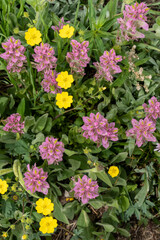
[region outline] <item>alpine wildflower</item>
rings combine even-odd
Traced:
[[[53,219],[53,217],[43,217],[40,222],[40,226],[39,230],[44,234],[49,233],[54,233],[55,228],[58,226],[57,221],[56,219]]]
[[[57,77],[56,80],[58,82],[58,86],[65,89],[70,88],[72,83],[73,83],[74,80],[72,75],[69,75],[67,71],[63,71],[65,72],[60,72]]]
[[[0,180],[0,194],[2,194],[6,193],[8,189],[8,185],[6,181],[1,179]]]
[[[117,176],[118,176],[119,172],[119,168],[116,166],[111,166],[109,169],[108,174],[113,178]]]
[[[155,137],[154,138],[153,133],[156,129],[155,123],[147,117],[143,120],[144,119],[141,119],[138,121],[134,119],[131,120],[133,127],[134,128],[130,128],[132,129],[126,131],[126,135],[127,137],[131,137],[136,139],[136,145],[139,147],[141,147],[144,143],[148,141],[155,142],[157,141]]]
[[[46,137],[45,142],[42,143],[39,147],[40,154],[42,158],[42,159],[47,160],[47,161],[49,165],[54,164],[58,164],[59,162],[63,160],[63,158],[62,160],[64,150],[64,146],[63,142],[57,140],[59,139],[52,137]]]
[[[160,118],[160,102],[158,102],[157,98],[153,96],[148,102],[149,102],[149,107],[145,102],[142,106],[144,107],[144,111],[147,113],[147,117],[152,120],[154,121],[158,118]]]
[[[116,55],[115,51],[116,50],[112,49],[108,52],[109,51],[104,51],[103,55],[100,58],[100,62],[95,62],[92,64],[96,67],[97,73],[96,72],[95,77],[97,80],[105,78],[104,79],[110,82],[112,82],[114,74],[122,72],[121,68],[117,65],[117,63],[122,61],[122,57],[120,55]]]
[[[81,200],[83,204],[89,203],[87,202],[91,199],[97,198],[95,197],[99,196],[98,191],[99,185],[98,187],[97,181],[93,181],[90,177],[89,179],[85,174],[82,178],[82,179],[80,178],[79,177],[77,182],[73,179],[75,185],[73,189],[71,190],[75,192],[74,195],[74,197],[78,199],[79,201]]]
[[[59,36],[62,38],[71,38],[72,37],[75,30],[71,25],[70,27],[68,23],[67,25],[64,25],[63,28],[62,27],[59,31]]]
[[[7,232],[3,232],[2,237],[7,238],[8,237],[8,233]]]
[[[51,201],[51,200],[47,198],[41,199],[43,198],[39,199],[40,200],[36,201],[36,209],[38,213],[42,213],[44,215],[49,215],[54,209],[54,205]]]
[[[42,42],[42,40],[41,36],[42,36],[41,32],[34,27],[33,28],[29,28],[27,32],[25,32],[25,39],[27,42],[27,44],[32,46],[37,45],[41,42]]]
[[[11,114],[7,119],[2,121],[5,125],[3,128],[4,131],[16,133],[24,133],[24,122],[25,124],[24,120],[22,123],[21,119],[21,115],[18,113],[14,114]]]
[[[83,135],[86,139],[90,138],[88,139],[92,140],[97,143],[98,147],[99,146],[102,144],[104,148],[108,148],[109,146],[109,140],[113,141],[117,141],[118,140],[118,136],[117,135],[118,130],[119,129],[115,128],[115,124],[114,122],[110,123],[109,124],[107,119],[106,119],[98,112],[96,115],[93,113],[90,114],[90,117],[83,117],[84,124],[82,127],[82,128],[84,131]]]
[[[19,39],[17,40],[13,38],[15,37],[10,37],[8,41],[4,43],[2,43],[2,47],[5,51],[5,53],[0,54],[0,57],[7,61],[7,69],[10,73],[13,72],[21,72],[21,71],[26,68],[22,66],[26,63],[26,56],[24,55],[25,49],[26,48],[21,45],[21,41]]]
[[[43,86],[44,91],[50,93],[54,94],[61,93],[62,91],[61,87],[59,87],[57,82],[56,79],[57,73],[55,71],[51,70],[47,71],[44,74],[44,78],[41,83],[42,88]]]
[[[73,96],[68,95],[68,92],[63,92],[61,93],[57,93],[56,98],[56,102],[57,100],[56,105],[60,108],[65,108],[65,109],[71,106],[71,104],[73,101]]]
[[[48,190],[50,187],[46,180],[48,176],[48,173],[43,171],[43,169],[41,168],[36,167],[36,164],[34,164],[30,170],[30,167],[28,163],[27,167],[28,171],[25,173],[24,174],[25,178],[24,179],[24,183],[26,187],[26,189],[31,191],[31,193],[37,192],[35,191],[41,192],[46,195],[48,194]]]

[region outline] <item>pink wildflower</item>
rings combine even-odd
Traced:
[[[109,51],[105,51],[103,55],[100,58],[100,64],[99,62],[95,62],[93,63],[95,66],[97,70],[97,73],[95,75],[96,79],[103,79],[103,78],[107,80],[108,81],[112,82],[113,76],[111,75],[118,73],[122,72],[121,71],[120,67],[116,64],[121,61],[122,61],[122,57],[120,55],[116,56],[114,49],[112,49],[108,52]]]
[[[122,38],[123,38],[128,41],[131,40],[136,40],[140,38],[144,38],[146,36],[137,30],[139,30],[141,28],[146,30],[147,32],[149,27],[147,23],[146,24],[147,19],[146,14],[149,10],[149,9],[145,3],[141,3],[139,4],[136,2],[135,4],[131,6],[129,5],[125,5],[125,9],[123,12],[124,18],[119,18],[118,21],[120,25],[121,34]]]
[[[83,76],[85,75],[84,70],[85,66],[86,67],[90,60],[87,53],[89,48],[88,47],[89,43],[88,41],[84,41],[81,43],[75,40],[71,40],[72,50],[72,52],[68,52],[66,58],[66,59],[70,66],[73,72],[78,73]]]
[[[3,122],[5,125],[3,128],[4,131],[16,133],[24,133],[23,128],[24,130],[24,122],[25,121],[21,122],[21,117],[19,113],[15,113],[17,114],[13,114],[9,116],[6,120],[3,120]]]
[[[59,26],[51,26],[51,27],[54,31],[58,31],[59,33],[59,30],[63,28],[64,25],[66,25],[66,23],[70,23],[70,21],[67,21],[65,24],[64,19],[64,17],[62,17],[59,22]]]
[[[28,163],[27,167],[28,171],[25,173],[24,174],[25,178],[24,179],[24,183],[26,187],[26,189],[31,191],[31,193],[37,192],[35,191],[41,192],[46,195],[48,194],[48,188],[50,188],[49,184],[46,182],[47,176],[48,178],[48,173],[43,171],[43,168],[37,168],[35,163],[34,166],[33,165],[31,170],[29,165]]]
[[[56,94],[57,93],[61,93],[62,91],[60,86],[59,88],[57,81],[56,82],[57,73],[55,71],[51,70],[47,71],[44,74],[44,78],[42,82],[41,81],[41,86],[42,86],[45,92]]]
[[[118,130],[119,129],[115,128],[115,124],[114,122],[110,123],[109,124],[107,119],[106,119],[98,112],[96,115],[92,113],[91,112],[90,117],[83,117],[84,124],[82,127],[82,128],[84,131],[83,136],[88,139],[88,138],[94,141],[95,142],[97,142],[98,146],[101,144],[102,144],[104,148],[108,148],[109,146],[109,140],[116,141],[118,140],[118,136],[117,135]]]
[[[41,71],[48,71],[56,67],[57,58],[54,56],[55,52],[53,48],[47,43],[41,43],[40,46],[36,46],[34,49],[35,54],[31,55],[33,56],[35,62],[38,62],[35,64],[38,72]]]
[[[136,144],[139,148],[141,146],[147,141],[155,142],[156,140],[152,133],[156,130],[155,123],[147,117],[144,120],[142,119],[139,120],[139,123],[137,120],[133,119],[132,119],[131,123],[132,121],[133,128],[125,132],[127,137],[131,137],[136,138]]]
[[[64,149],[64,144],[57,139],[53,137],[46,137],[45,142],[41,143],[43,144],[39,146],[39,149],[42,159],[47,160],[49,165],[54,164],[59,164],[57,163],[63,160],[63,158],[62,160]]]
[[[26,61],[26,56],[24,55],[25,49],[21,44],[21,42],[20,40],[16,40],[12,37],[10,37],[10,38],[7,42],[3,43],[2,44],[2,48],[5,49],[6,52],[1,54],[0,55],[1,58],[5,59],[8,65],[7,66],[7,70],[10,72],[20,72],[24,69],[23,66],[23,65]]]
[[[158,118],[160,118],[160,102],[158,102],[156,97],[153,96],[148,102],[149,102],[149,106],[148,107],[146,103],[145,102],[142,106],[144,107],[144,111],[147,113],[147,117],[152,120],[154,121]]]
[[[98,191],[99,185],[98,187],[97,181],[92,181],[92,179],[87,177],[85,174],[83,177],[78,179],[78,182],[75,182],[75,187],[73,189],[74,193],[75,191],[74,197],[78,199],[79,201],[81,200],[83,204],[89,203],[87,202],[91,199],[97,198],[95,197],[99,196]]]
[[[156,146],[157,147],[153,150],[159,152],[160,152],[160,143],[157,143]]]

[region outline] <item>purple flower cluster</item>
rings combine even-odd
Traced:
[[[91,112],[90,117],[83,117],[84,124],[82,127],[82,128],[84,131],[83,136],[88,139],[88,138],[94,141],[95,142],[97,142],[98,146],[101,144],[102,144],[104,148],[108,148],[109,146],[109,140],[116,141],[118,140],[118,136],[117,135],[118,130],[119,129],[115,128],[115,124],[114,122],[110,123],[109,124],[107,119],[106,119],[98,112],[96,115],[92,113]]]
[[[6,60],[7,64],[7,70],[10,72],[20,72],[24,69],[23,66],[23,65],[26,61],[26,56],[24,55],[25,49],[21,44],[21,41],[19,40],[17,40],[12,37],[10,37],[8,41],[4,43],[2,43],[2,48],[5,49],[5,53],[0,54],[0,57]]]
[[[47,71],[44,74],[44,78],[42,82],[41,81],[41,86],[42,86],[45,92],[51,93],[54,94],[63,92],[62,91],[60,86],[59,88],[57,81],[56,82],[57,73],[55,71],[51,70]]]
[[[64,144],[57,139],[53,137],[46,137],[45,142],[41,143],[43,144],[39,146],[40,156],[41,154],[42,159],[47,160],[49,165],[54,164],[59,164],[57,163],[63,160],[63,158],[62,160],[64,149]]]
[[[66,23],[70,23],[70,21],[67,21],[65,24],[64,17],[62,17],[59,22],[59,26],[51,26],[51,27],[54,31],[58,31],[59,33],[59,30],[63,28],[64,25],[66,25]]]
[[[106,50],[100,58],[100,64],[99,62],[95,62],[93,63],[95,66],[97,70],[97,73],[95,75],[96,79],[103,79],[103,78],[107,80],[108,81],[112,82],[113,78],[112,74],[120,73],[121,71],[120,67],[116,64],[121,61],[122,61],[122,57],[118,55],[117,57],[114,49],[111,49],[109,52],[107,51]]]
[[[136,2],[135,4],[131,6],[129,5],[125,5],[125,9],[123,12],[123,18],[119,18],[118,21],[120,25],[121,34],[122,38],[123,38],[128,41],[131,40],[136,40],[140,38],[144,38],[146,36],[137,30],[139,30],[141,28],[147,31],[149,27],[147,23],[146,24],[147,18],[146,16],[145,16],[149,10],[149,9],[145,3],[141,3],[139,4]]]
[[[84,41],[81,43],[75,40],[71,40],[72,52],[68,52],[66,58],[66,59],[70,66],[73,72],[78,73],[83,76],[85,75],[84,70],[85,66],[86,67],[90,60],[87,53],[89,49],[88,46],[89,46],[89,42],[88,41]]]
[[[40,46],[36,46],[34,49],[35,54],[33,54],[34,61],[36,62],[36,68],[38,72],[41,71],[45,72],[57,67],[56,66],[57,58],[54,56],[55,52],[53,48],[47,43],[41,43]]]
[[[6,120],[3,120],[3,122],[5,125],[3,128],[4,131],[16,133],[24,133],[23,128],[24,130],[24,122],[25,121],[21,122],[21,117],[19,113],[15,113],[17,114],[13,114],[9,116]]]
[[[154,121],[158,118],[160,118],[160,102],[158,102],[156,97],[153,96],[148,102],[149,102],[149,107],[145,102],[142,106],[144,107],[144,111],[147,113],[147,117],[153,121]]]
[[[81,200],[83,204],[89,203],[87,202],[91,199],[97,198],[95,197],[99,196],[98,191],[99,185],[98,187],[97,181],[92,181],[92,179],[87,177],[85,174],[83,177],[78,179],[78,182],[75,182],[74,180],[75,185],[73,189],[74,193],[75,191],[74,197],[78,199],[79,201]]]
[[[33,165],[31,170],[29,165],[28,163],[27,167],[28,171],[25,173],[24,174],[25,178],[24,179],[24,183],[26,187],[26,189],[31,191],[31,193],[37,192],[35,191],[41,192],[46,195],[48,194],[48,190],[50,187],[46,180],[48,176],[48,173],[43,171],[43,168],[37,168],[35,163],[34,166]]]
[[[156,142],[156,138],[152,134],[156,129],[155,123],[147,117],[144,120],[142,119],[139,120],[139,122],[137,121],[138,120],[132,119],[131,123],[132,121],[133,128],[125,132],[127,137],[131,137],[136,138],[136,144],[139,148],[140,147],[147,141]]]

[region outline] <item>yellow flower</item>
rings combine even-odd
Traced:
[[[2,237],[7,238],[8,237],[8,233],[7,232],[3,232]]]
[[[30,46],[38,45],[42,40],[41,35],[42,37],[42,35],[39,30],[37,30],[34,26],[33,28],[29,28],[27,32],[25,32],[25,38],[27,42],[27,44],[32,45]]]
[[[64,25],[62,29],[59,30],[59,36],[62,38],[71,38],[73,35],[75,29],[71,26],[70,28],[69,24],[66,25]]]
[[[16,189],[18,185],[16,184],[18,183],[16,183],[12,185],[11,190],[15,192],[18,190]]]
[[[3,194],[6,192],[7,192],[8,186],[7,182],[4,180],[4,182],[1,178],[0,180],[0,193]]]
[[[58,86],[62,87],[62,88],[66,89],[71,87],[71,84],[74,80],[72,75],[68,75],[68,72],[67,71],[63,71],[65,72],[61,72],[60,75],[59,73],[56,79],[57,83],[58,81]]]
[[[41,219],[40,223],[40,227],[39,229],[43,234],[48,233],[53,233],[55,228],[58,226],[57,221],[56,219],[53,219],[53,217],[45,217]]]
[[[22,237],[22,240],[24,240],[28,239],[28,235],[24,234]]]
[[[45,199],[40,199],[35,203],[37,204],[36,209],[38,213],[42,213],[44,215],[48,215],[52,212],[54,208],[54,204],[50,202],[52,201],[51,200],[47,198],[43,198]]]
[[[64,108],[62,107],[66,108],[70,107],[72,102],[73,102],[73,96],[70,96],[69,97],[68,92],[63,92],[60,94],[61,93],[57,93],[56,98],[57,101],[56,104],[59,108]]]
[[[118,167],[114,166],[111,166],[109,169],[108,174],[109,172],[109,174],[112,178],[116,177],[119,173],[119,171]]]

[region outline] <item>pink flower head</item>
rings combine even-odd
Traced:
[[[152,120],[154,121],[158,118],[160,118],[160,102],[158,102],[156,97],[153,96],[148,102],[149,102],[149,107],[145,102],[142,106],[144,107],[144,111],[147,113],[147,117]]]
[[[115,128],[115,124],[114,122],[110,123],[109,124],[107,119],[106,119],[98,112],[96,115],[92,113],[91,112],[90,117],[83,117],[84,124],[82,127],[82,128],[84,131],[83,136],[88,139],[88,138],[94,141],[95,142],[97,142],[98,146],[101,144],[102,144],[104,148],[108,148],[109,146],[109,140],[116,141],[118,140],[118,136],[117,135],[118,130],[119,129]]]
[[[122,57],[120,55],[116,56],[114,49],[112,49],[108,52],[109,51],[105,51],[103,55],[100,58],[100,64],[99,62],[95,62],[93,63],[95,66],[97,70],[97,73],[95,75],[96,79],[103,79],[103,78],[107,80],[108,81],[112,82],[113,78],[112,74],[120,73],[121,71],[120,67],[117,64],[117,63],[122,61]]]
[[[133,119],[132,118],[132,122],[133,128],[125,132],[127,137],[131,137],[136,138],[136,144],[139,148],[140,147],[147,141],[156,142],[156,138],[154,137],[152,133],[156,130],[155,123],[147,117],[144,120],[142,119],[139,120],[139,123],[137,120]]]
[[[24,174],[25,178],[24,179],[24,183],[26,187],[26,189],[31,191],[31,193],[37,192],[35,191],[41,192],[46,195],[48,194],[48,190],[50,187],[47,181],[46,180],[48,176],[48,173],[43,171],[43,168],[37,168],[35,163],[34,166],[33,165],[31,170],[29,165],[28,163],[27,167],[28,171],[25,173]]]
[[[57,67],[56,66],[57,58],[54,56],[55,52],[53,48],[47,43],[41,43],[40,46],[36,46],[34,49],[35,54],[32,55],[34,59],[35,62],[38,62],[35,64],[38,72],[41,71],[45,72]]]
[[[123,12],[123,18],[119,18],[118,21],[120,25],[121,34],[122,38],[123,38],[128,41],[131,40],[136,40],[140,38],[144,38],[146,36],[137,30],[139,30],[141,28],[147,31],[148,31],[149,26],[148,25],[146,22],[147,21],[147,17],[145,16],[149,10],[149,9],[145,3],[141,3],[139,4],[136,2],[135,4],[131,6],[129,5],[125,5],[125,9]]]
[[[2,43],[2,48],[5,49],[5,53],[0,54],[0,57],[6,60],[7,64],[7,70],[10,72],[20,72],[24,69],[23,66],[23,65],[26,61],[26,56],[24,55],[25,49],[21,44],[21,41],[19,40],[17,40],[12,37],[10,37],[8,41],[4,43]]]
[[[46,137],[45,142],[41,143],[43,144],[39,146],[40,156],[41,154],[42,159],[47,160],[49,165],[54,164],[59,164],[57,163],[63,160],[63,158],[62,160],[64,149],[64,144],[57,139],[53,137]]]
[[[56,71],[50,70],[48,72],[47,70],[44,74],[44,78],[42,82],[41,81],[41,86],[42,86],[45,92],[56,94],[56,93],[60,93],[62,92],[61,87],[59,87],[57,82],[56,79],[57,75]]]
[[[97,181],[92,181],[92,179],[87,177],[85,174],[82,178],[83,179],[79,178],[78,177],[78,182],[74,182],[75,184],[74,188],[73,189],[74,193],[75,191],[74,197],[78,199],[79,201],[81,200],[83,204],[89,203],[87,202],[91,199],[97,198],[95,197],[99,196],[98,191],[99,185],[98,187]]]
[[[66,23],[70,23],[70,21],[67,21],[65,24],[64,19],[64,17],[62,17],[59,22],[59,26],[51,26],[51,27],[54,31],[58,31],[59,33],[59,30],[63,28],[64,25],[66,25]]]
[[[3,128],[4,131],[16,133],[24,133],[23,128],[24,130],[24,122],[25,121],[21,122],[21,117],[19,113],[15,113],[17,114],[13,114],[9,116],[6,120],[3,120],[3,122],[5,125]]]
[[[66,59],[70,66],[73,72],[78,73],[83,76],[85,75],[84,70],[85,66],[86,67],[90,60],[87,53],[89,49],[88,46],[89,46],[89,42],[88,41],[84,41],[81,43],[75,40],[71,40],[72,52],[68,52],[66,58]]]

